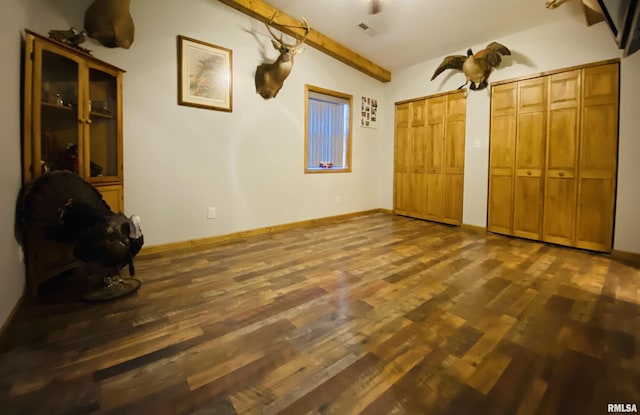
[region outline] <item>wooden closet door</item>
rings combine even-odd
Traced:
[[[410,103],[396,105],[395,122],[395,147],[394,208],[398,213],[403,214],[409,212],[410,200],[409,172],[411,161],[411,148],[409,138],[409,115]]]
[[[579,143],[581,71],[575,70],[549,76],[549,98],[547,122],[547,131],[544,202],[543,237],[544,241],[566,245],[573,245],[575,237],[575,228]]]
[[[512,234],[513,199],[515,159],[516,118],[517,102],[517,82],[492,87],[490,146],[489,192],[487,229],[493,232],[505,234]]]
[[[425,162],[427,149],[426,145],[425,122],[425,99],[419,101],[415,101],[410,104],[410,127],[409,134],[411,146],[410,187],[411,194],[409,200],[411,201],[410,208],[412,214],[419,217],[425,214],[426,210],[427,191]]]
[[[427,193],[425,218],[440,221],[443,215],[443,175],[444,171],[443,166],[443,155],[445,124],[446,100],[445,96],[438,97],[427,99],[427,118],[426,135],[427,139],[426,174],[426,181]]]
[[[466,110],[466,100],[465,91],[457,92],[446,96],[445,130],[444,147],[443,170],[443,200],[442,221],[449,224],[461,225],[462,219],[463,187],[465,136]]]
[[[518,82],[518,99],[515,172],[513,210],[513,235],[526,238],[540,239],[542,228],[543,196],[543,176],[545,160],[546,116],[546,103],[547,83],[544,77]]]
[[[612,248],[617,163],[618,117],[619,88],[618,83],[618,63],[583,69],[583,100],[580,135],[578,186],[578,199],[575,242],[576,247],[610,252]]]

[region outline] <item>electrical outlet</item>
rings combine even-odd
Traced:
[[[207,211],[207,217],[208,219],[212,219],[216,218],[216,207],[209,207]]]

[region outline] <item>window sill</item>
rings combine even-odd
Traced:
[[[351,172],[351,168],[338,168],[335,167],[331,168],[306,168],[305,170],[305,174],[313,174],[334,173],[347,173]]]

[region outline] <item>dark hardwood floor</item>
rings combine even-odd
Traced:
[[[135,296],[100,304],[85,303],[56,294],[73,284],[73,278],[54,280],[41,301],[22,303],[0,342],[0,414],[341,414],[604,414],[610,403],[635,404],[640,412],[640,270],[602,255],[380,213],[187,250],[138,257],[137,274],[144,284]]]

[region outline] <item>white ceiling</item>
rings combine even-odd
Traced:
[[[370,5],[369,0],[265,0],[269,4],[299,20],[305,16],[312,28],[390,71],[402,68],[434,58],[452,54],[464,54],[469,47],[494,41],[509,34],[555,21],[572,17],[584,19],[580,0],[567,0],[555,9],[546,9],[544,0],[381,0],[381,13],[369,15]],[[369,34],[356,26],[362,22],[374,29],[375,33]]]

